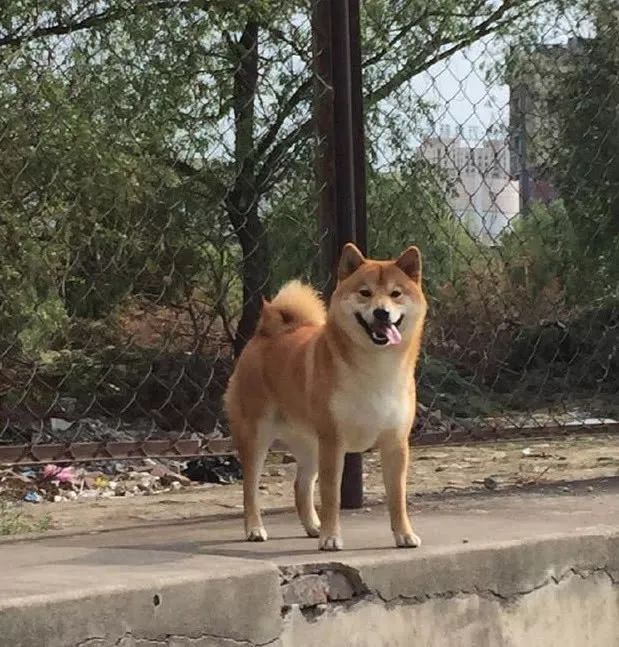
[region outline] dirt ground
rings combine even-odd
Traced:
[[[409,473],[409,491],[413,505],[416,496],[458,492],[484,491],[552,484],[559,490],[569,491],[569,482],[619,476],[619,435],[573,436],[554,440],[527,440],[478,444],[469,446],[438,446],[413,449],[413,459]],[[33,527],[43,519],[48,530],[84,532],[221,515],[239,514],[242,509],[242,485],[238,483],[231,485],[192,485],[177,491],[130,498],[120,497],[21,505],[24,518],[32,522]],[[262,489],[263,508],[272,510],[292,507],[295,463],[282,463],[282,455],[272,454],[265,468]],[[366,505],[370,507],[382,503],[384,497],[378,452],[364,456],[365,491]],[[595,484],[588,486],[594,492]]]

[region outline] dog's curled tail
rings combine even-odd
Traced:
[[[283,286],[271,302],[264,300],[261,316],[258,326],[258,333],[265,336],[270,336],[291,331],[303,325],[319,326],[324,324],[326,320],[326,308],[323,301],[314,288],[297,280],[293,280]]]

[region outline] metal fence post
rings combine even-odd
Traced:
[[[317,140],[316,171],[320,195],[320,215],[322,250],[322,264],[326,294],[330,295],[335,286],[336,266],[340,251],[346,242],[353,241],[366,253],[367,233],[365,202],[365,155],[363,129],[359,11],[359,0],[313,0],[313,32],[316,80],[315,91],[315,119]],[[342,508],[360,508],[363,502],[362,459],[361,454],[347,454],[342,485]]]

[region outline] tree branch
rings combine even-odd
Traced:
[[[311,135],[313,128],[313,120],[310,118],[292,130],[273,147],[260,166],[256,174],[256,185],[259,191],[264,186],[269,179],[276,171],[279,165],[283,162],[286,152],[296,143],[306,137]]]
[[[395,45],[415,27],[419,25],[421,21],[429,17],[428,12],[421,12],[419,16],[405,24],[388,42],[385,46],[372,56],[362,62],[362,66],[365,68],[380,62],[384,56],[388,53],[391,48]]]
[[[504,0],[500,6],[481,22],[463,34],[449,46],[441,51],[441,47],[448,44],[441,39],[433,38],[424,46],[422,54],[412,59],[381,86],[365,95],[364,99],[367,106],[373,105],[385,98],[410,79],[435,64],[448,58],[471,44],[511,23],[542,4],[545,0]],[[277,138],[285,121],[299,104],[310,97],[312,79],[306,79],[282,105],[273,123],[256,144],[254,157],[256,161],[264,158],[256,172],[256,188],[258,192],[271,184],[279,169],[287,159],[287,151],[299,141],[311,135],[313,126],[312,120],[308,119],[297,126],[276,143]],[[390,47],[398,42],[424,19],[432,15],[427,13],[404,25],[390,41]],[[364,67],[376,64],[388,53],[388,48],[385,48],[364,62]],[[200,172],[187,165],[181,164],[179,170],[187,175],[194,175]],[[514,15],[506,16],[509,11],[520,8],[520,12]]]
[[[384,56],[414,28],[418,26],[424,21],[434,18],[468,18],[472,19],[478,16],[481,9],[487,0],[479,0],[466,12],[453,12],[433,11],[423,10],[413,19],[401,27],[382,49],[372,56],[362,62],[363,67],[369,67],[381,61]]]
[[[9,32],[0,38],[0,47],[11,46],[17,47],[37,39],[57,35],[66,35],[72,33],[102,26],[145,11],[157,11],[182,7],[197,7],[206,8],[206,0],[154,0],[149,2],[137,2],[135,6],[123,9],[108,9],[82,19],[36,28],[23,35],[18,32]]]
[[[507,12],[520,6],[529,11],[542,4],[545,0],[537,0],[531,4],[530,0],[504,0],[501,5],[484,20],[461,36],[459,40],[443,51],[438,51],[444,43],[436,42],[433,38],[426,46],[422,54],[411,59],[386,82],[366,95],[365,100],[368,106],[374,105],[388,96],[408,80],[437,63],[449,57],[480,39],[497,31],[502,27],[512,22],[522,15],[512,16],[502,20]],[[426,57],[433,52],[437,52],[430,58]]]
[[[435,38],[426,44],[423,54],[410,61],[381,86],[365,95],[364,100],[367,106],[373,105],[385,98],[410,79],[435,64],[446,59],[478,40],[513,22],[526,13],[542,4],[545,0],[504,0],[501,5],[480,23],[463,34],[455,43],[440,52],[441,47],[447,44]],[[275,176],[278,168],[286,160],[286,151],[302,138],[310,135],[312,131],[312,120],[308,119],[292,130],[271,149],[257,171],[257,187],[264,187],[271,177]],[[305,90],[309,91],[311,80],[307,80],[307,90],[303,83],[289,99],[279,113],[273,124],[259,142],[257,160],[261,157],[274,142],[284,121],[299,103],[307,97]],[[389,42],[393,46],[430,14],[427,13],[406,24]],[[364,67],[378,63],[388,52],[388,47],[384,49],[364,62]],[[519,7],[523,9],[520,13],[505,17],[509,11]],[[434,51],[434,56],[428,57]]]
[[[279,110],[275,120],[271,126],[267,131],[260,139],[256,147],[256,155],[258,157],[265,153],[274,142],[284,122],[292,113],[297,106],[304,100],[310,98],[313,79],[310,77],[304,81],[284,103]]]

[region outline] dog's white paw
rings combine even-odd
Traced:
[[[305,526],[304,526],[307,536],[311,538],[318,538],[320,535],[320,525],[307,525]]]
[[[394,533],[395,543],[397,547],[406,548],[415,548],[420,546],[422,542],[420,537],[413,533]]]
[[[338,551],[343,549],[343,543],[341,538],[337,536],[322,536],[319,541],[319,549],[325,551]]]
[[[257,527],[247,530],[247,541],[254,542],[263,542],[268,539],[268,535],[264,527]]]

